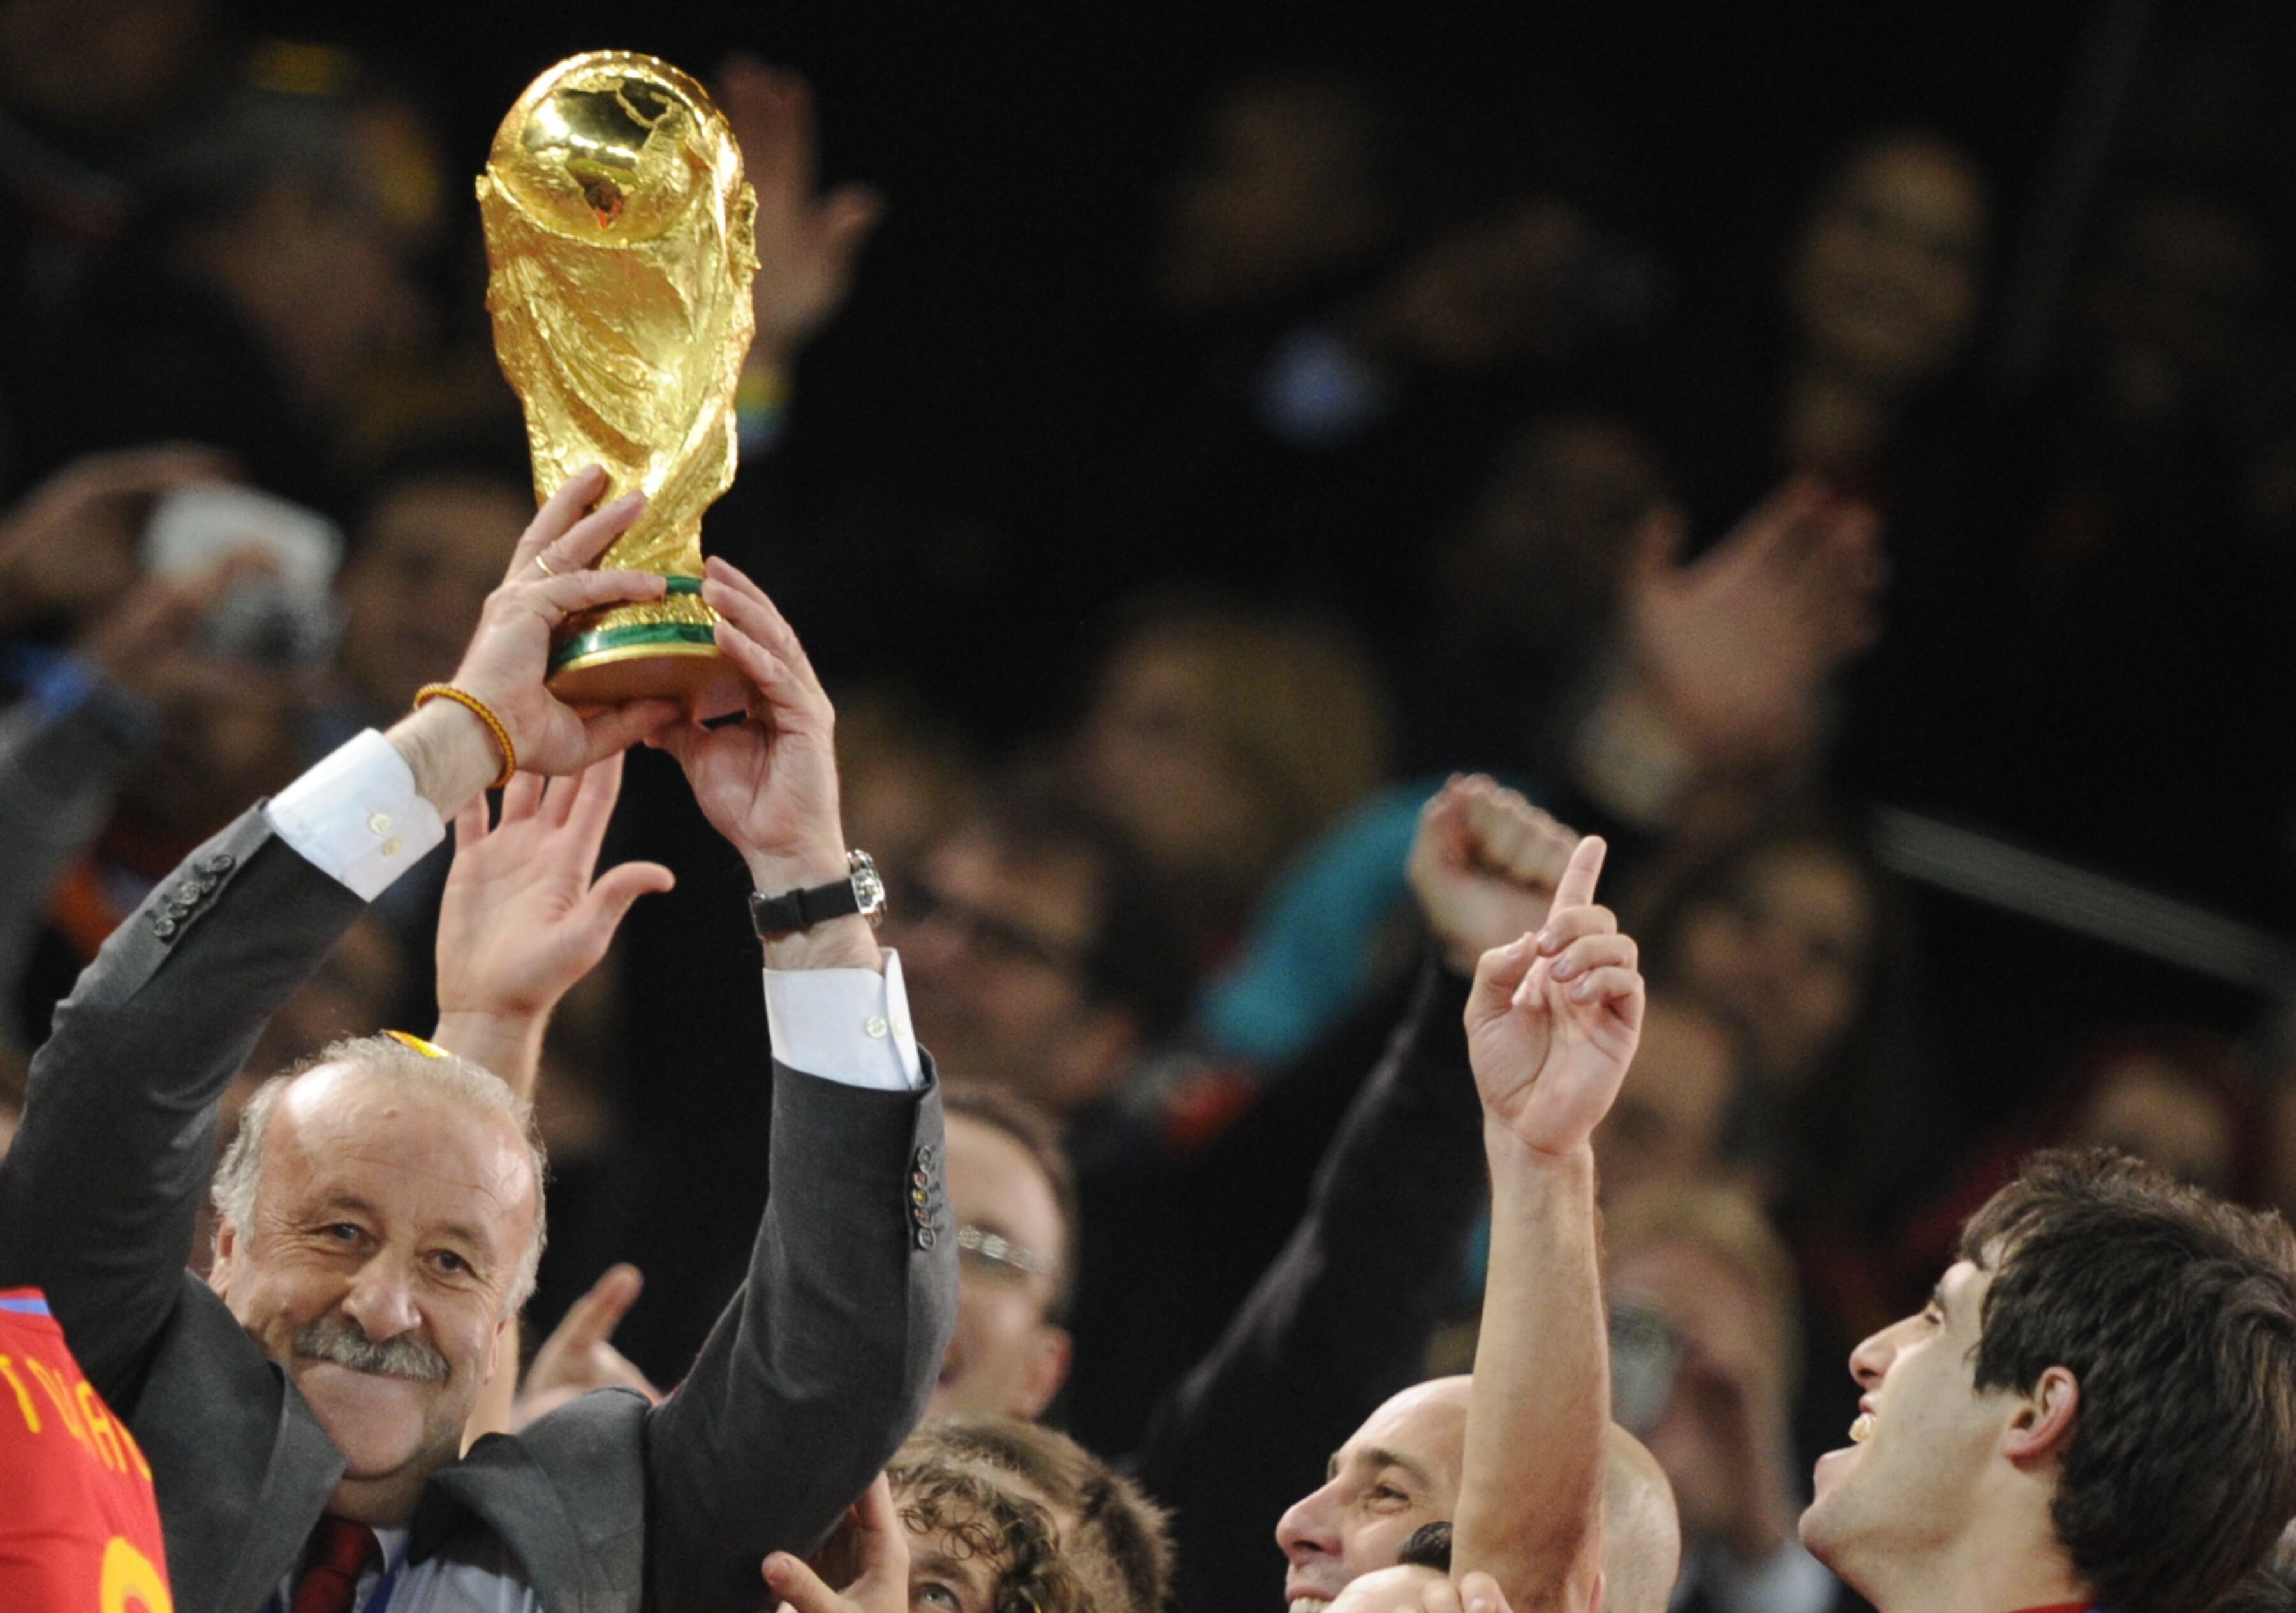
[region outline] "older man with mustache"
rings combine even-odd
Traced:
[[[184,1613],[247,1613],[276,1601],[297,1613],[750,1609],[764,1553],[810,1551],[885,1462],[920,1415],[950,1331],[955,1241],[939,1191],[939,1097],[909,1029],[897,961],[878,950],[840,831],[829,704],[793,633],[749,578],[714,561],[701,594],[721,618],[717,646],[751,683],[750,721],[702,730],[659,700],[585,716],[554,700],[543,682],[553,630],[578,610],[660,596],[662,578],[587,569],[640,509],[632,497],[586,512],[605,487],[594,469],[553,495],[516,547],[453,682],[385,735],[365,733],[199,849],[110,940],[64,1006],[34,1066],[22,1132],[0,1169],[0,1286],[43,1287],[96,1390],[126,1417],[154,1470],[176,1602]],[[341,1044],[258,1095],[221,1176],[212,1289],[184,1271],[213,1146],[217,1100],[269,1019],[381,889],[444,834],[443,823],[517,772],[572,775],[644,737],[671,753],[756,881],[775,1098],[770,1197],[749,1279],[678,1390],[657,1407],[629,1391],[589,1396],[515,1436],[461,1444],[542,1245],[542,1168],[523,1101],[477,1064],[381,1039]]]

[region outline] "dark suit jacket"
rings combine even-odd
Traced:
[[[281,1369],[265,1358],[218,1298],[184,1269],[213,1156],[217,1101],[273,1012],[299,987],[362,908],[357,897],[278,839],[255,809],[199,849],[109,941],[63,1005],[34,1064],[22,1129],[0,1169],[0,1285],[44,1288],[90,1380],[132,1426],[154,1470],[176,1606],[185,1613],[250,1613],[290,1569],[341,1474],[342,1460]],[[658,1408],[627,1392],[588,1396],[515,1437],[490,1437],[431,1482],[417,1514],[410,1552],[427,1552],[461,1528],[488,1527],[512,1549],[552,1613],[755,1609],[762,1554],[812,1550],[921,1416],[954,1322],[954,1236],[939,1189],[939,1094],[863,1091],[775,1066],[770,1197],[746,1281],[677,1390]],[[912,1219],[913,1172],[928,1186],[923,1225]]]
[[[1467,1056],[1462,1021],[1468,983],[1431,962],[1384,1058],[1362,1087],[1324,1157],[1304,1217],[1212,1351],[1161,1401],[1131,1465],[1152,1496],[1175,1509],[1176,1565],[1171,1605],[1181,1613],[1280,1609],[1284,1566],[1272,1536],[1283,1511],[1323,1482],[1327,1458],[1385,1398],[1425,1378],[1424,1359],[1434,1327],[1463,1294],[1466,1242],[1486,1194],[1481,1109]]]

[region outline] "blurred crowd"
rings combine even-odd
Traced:
[[[1001,531],[961,487],[831,486],[806,405],[876,255],[934,250],[898,232],[906,197],[816,173],[841,111],[790,66],[702,61],[758,193],[758,339],[742,381],[741,476],[703,527],[799,623],[837,702],[846,832],[880,867],[918,1032],[949,1085],[947,1185],[964,1242],[958,1323],[934,1409],[1044,1421],[1135,1470],[1182,1517],[1181,1605],[1218,1605],[1188,1575],[1254,1562],[1274,1607],[1283,1562],[1171,1430],[1317,1218],[1352,1204],[1366,1263],[1401,1265],[1382,1355],[1324,1449],[1403,1382],[1472,1363],[1488,1240],[1473,1109],[1442,1113],[1467,976],[1495,921],[1463,876],[1521,867],[1549,819],[1609,839],[1606,895],[1641,944],[1651,1002],[1633,1076],[1595,1136],[1618,1421],[1656,1455],[1681,1511],[1679,1609],[1817,1613],[1848,1594],[1794,1543],[1810,1465],[1857,1411],[1849,1348],[1923,1299],[1969,1215],[2038,1147],[2105,1142],[2239,1202],[2296,1212],[2296,1020],[2270,992],[2094,940],[2077,923],[1911,882],[1876,833],[1876,807],[1910,809],[2270,932],[2296,919],[2296,402],[2285,138],[2250,102],[2296,61],[2296,29],[2216,12],[2210,29],[2157,22],[2089,144],[2062,128],[2014,190],[1931,107],[1757,178],[1773,237],[1698,257],[1529,115],[1349,59],[1279,52],[1169,109],[1170,169],[1141,193],[1062,381],[1063,446]],[[0,1139],[54,1003],[189,848],[452,667],[536,503],[518,408],[492,361],[464,127],[415,60],[253,28],[220,0],[0,0]],[[665,757],[634,752],[606,851],[672,870],[553,1020],[537,1089],[554,1223],[527,1322],[529,1348],[573,1313],[587,1366],[674,1383],[743,1273],[766,1190],[754,951],[724,888],[740,874]],[[341,1036],[431,1022],[444,847],[363,918],[248,1060],[248,1085]],[[1349,1157],[1407,1075],[1429,1111]],[[1278,1497],[1315,1488],[1288,1446],[1249,1480]],[[1152,1527],[1095,1571],[1162,1574]],[[1413,1183],[1459,1160],[1433,1203]],[[1285,1514],[1296,1566],[1315,1525]],[[968,381],[992,415],[1005,379]]]

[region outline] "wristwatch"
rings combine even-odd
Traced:
[[[885,908],[885,888],[870,856],[857,848],[847,853],[849,879],[816,887],[798,888],[772,897],[752,892],[749,900],[754,928],[760,939],[775,940],[809,929],[830,920],[857,914],[867,920],[873,929],[881,921]]]

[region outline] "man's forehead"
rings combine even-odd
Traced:
[[[1395,1396],[1375,1411],[1342,1448],[1341,1462],[1363,1452],[1385,1451],[1414,1460],[1436,1473],[1455,1472],[1462,1463],[1469,1379],[1459,1377],[1438,1380],[1414,1386]]]
[[[451,1216],[473,1201],[499,1214],[528,1205],[537,1193],[530,1153],[508,1116],[439,1091],[411,1086],[354,1067],[322,1066],[298,1077],[282,1094],[265,1150],[263,1182],[303,1198],[355,1197],[380,1209],[385,1200],[414,1202]]]

